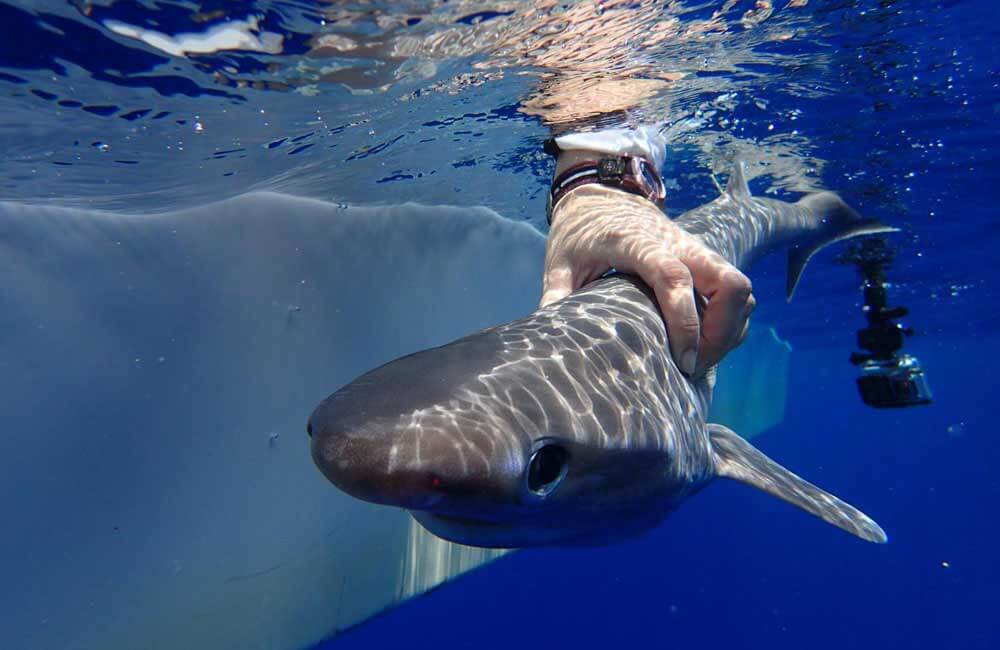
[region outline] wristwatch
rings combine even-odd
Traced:
[[[603,157],[595,161],[585,161],[566,170],[553,181],[548,197],[547,219],[550,226],[552,212],[558,201],[571,191],[585,184],[595,183],[629,192],[641,196],[662,208],[665,198],[665,187],[653,164],[646,158],[629,154]]]

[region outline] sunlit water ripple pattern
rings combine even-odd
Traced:
[[[662,121],[669,139],[666,167],[667,210],[672,216],[717,197],[713,173],[723,182],[735,159],[746,160],[754,195],[793,199],[806,190],[833,189],[860,212],[900,228],[890,301],[911,308],[907,321],[918,333],[906,347],[926,362],[941,408],[924,410],[918,422],[892,413],[874,427],[856,411],[825,418],[826,395],[791,409],[796,445],[826,450],[820,475],[842,470],[869,472],[904,548],[889,563],[907,567],[892,574],[873,564],[843,572],[839,547],[816,561],[787,553],[788,567],[746,570],[744,555],[711,557],[729,581],[745,579],[762,614],[752,625],[806,627],[815,615],[817,632],[799,647],[837,641],[846,608],[885,609],[884,592],[863,584],[819,604],[798,597],[801,575],[787,582],[791,600],[758,597],[771,571],[817,571],[817,561],[851,577],[891,575],[928,608],[902,612],[879,640],[907,645],[896,638],[964,639],[964,647],[995,648],[995,638],[964,594],[995,593],[988,553],[991,517],[975,511],[997,493],[994,466],[983,438],[994,435],[988,400],[977,415],[965,400],[991,392],[994,361],[975,346],[1000,332],[994,188],[1000,187],[996,121],[1000,116],[999,19],[991,0],[701,0],[588,2],[435,0],[332,2],[90,0],[0,2],[0,200],[54,204],[140,215],[200,206],[255,190],[272,190],[351,206],[415,202],[486,207],[545,231],[545,194],[553,167],[540,145],[552,132]],[[783,305],[784,261],[775,255],[753,269],[758,321],[773,323],[799,356],[842,366],[799,368],[795,378],[810,382],[850,372],[846,359],[861,321],[859,279],[825,252],[811,264],[792,306]],[[712,615],[736,616],[705,584],[670,561],[671,578],[700,590],[680,611],[701,600]],[[421,590],[433,583],[410,571],[434,546],[414,537],[404,577],[406,589]],[[956,571],[934,580],[904,562],[929,560],[936,572],[943,558],[955,560]],[[938,527],[933,514],[953,516],[965,529]],[[936,636],[920,626],[931,612],[940,617]],[[773,601],[800,606],[799,617],[779,612]],[[756,630],[729,625],[745,644]],[[657,592],[656,611],[678,611]],[[521,585],[525,576],[491,576]],[[839,397],[854,396],[851,376]],[[665,629],[660,618],[639,630]],[[13,330],[26,324],[9,314]]]

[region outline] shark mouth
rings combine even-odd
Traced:
[[[499,522],[489,520],[455,516],[453,515],[447,515],[422,511],[422,518],[438,521],[447,525],[451,525],[475,528],[495,528],[504,525]]]

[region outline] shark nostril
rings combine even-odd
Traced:
[[[564,448],[557,444],[547,443],[535,450],[530,459],[527,470],[527,485],[529,490],[537,496],[546,496],[553,491],[565,476],[568,469],[569,454]]]

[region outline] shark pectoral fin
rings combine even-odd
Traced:
[[[820,518],[829,523],[870,542],[885,543],[888,539],[883,530],[868,516],[834,496],[806,481],[773,461],[733,431],[719,424],[707,424],[716,465],[716,474],[743,482],[784,500]]]
[[[864,219],[833,192],[821,192],[803,197],[796,205],[812,211],[823,219],[825,226],[819,238],[809,243],[793,247],[788,254],[786,285],[786,298],[790,303],[805,267],[814,254],[829,245],[855,237],[880,233],[898,232],[898,228],[886,225],[875,219]]]

